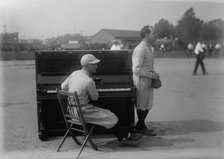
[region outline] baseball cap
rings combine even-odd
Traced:
[[[95,55],[90,54],[87,54],[83,55],[80,61],[81,65],[84,66],[88,64],[95,64],[100,62],[101,61],[94,56]]]

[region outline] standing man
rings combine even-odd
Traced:
[[[124,130],[120,125],[119,121],[116,115],[109,110],[94,106],[95,105],[89,104],[90,100],[96,101],[98,98],[98,94],[94,80],[91,78],[91,74],[95,73],[97,68],[97,64],[101,61],[91,54],[87,54],[83,56],[82,57],[80,62],[83,69],[75,71],[61,84],[62,91],[63,90],[71,92],[77,92],[80,102],[81,107],[82,105],[83,115],[84,117],[87,122],[105,127],[107,129],[112,129],[118,139],[119,146],[135,146],[138,144],[138,140],[141,138],[141,134],[132,134],[130,135],[128,131]]]
[[[136,107],[138,119],[138,121],[136,125],[136,131],[146,135],[152,136],[156,135],[155,131],[151,128],[150,129],[146,127],[145,122],[145,117],[146,119],[148,113],[151,109],[153,105],[153,89],[151,85],[151,79],[157,79],[159,78],[159,74],[154,71],[153,72],[154,63],[154,59],[153,52],[151,48],[151,44],[155,41],[155,33],[153,28],[147,25],[142,28],[140,32],[140,37],[141,35],[142,40],[134,50],[132,57],[132,61],[133,81],[137,89],[137,103]]]
[[[196,57],[196,59],[195,66],[193,71],[193,75],[197,75],[197,70],[200,63],[202,70],[203,74],[207,74],[203,61],[205,57],[205,50],[206,52],[205,48],[206,50],[205,45],[204,47],[200,41],[199,41],[196,46],[195,48],[195,52],[194,50]]]

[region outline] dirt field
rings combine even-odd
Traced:
[[[205,59],[205,66],[209,75],[201,75],[201,67],[198,71],[199,76],[192,76],[195,59],[173,58],[160,58],[155,60],[155,70],[160,73],[163,85],[159,90],[155,90],[155,96],[154,107],[150,112],[147,120],[158,132],[159,136],[152,138],[145,137],[139,148],[121,148],[117,147],[113,140],[108,142],[107,145],[115,149],[115,153],[103,154],[90,151],[86,154],[85,158],[133,158],[141,156],[140,158],[177,158],[224,158],[222,150],[224,147],[224,97],[224,59]],[[15,158],[73,158],[75,151],[71,141],[68,142],[62,152],[56,153],[55,151],[60,141],[60,137],[54,138],[42,143],[38,138],[37,127],[37,115],[36,94],[34,61],[0,61],[0,128],[1,126],[0,135],[1,148],[0,146],[1,159]]]

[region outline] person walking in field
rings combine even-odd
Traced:
[[[206,48],[204,44],[199,41],[196,46],[195,49],[194,54],[195,52],[196,58],[195,66],[193,71],[193,75],[197,75],[197,70],[199,65],[201,66],[202,70],[202,71],[204,75],[207,74],[204,64],[203,59],[204,61],[205,56]]]

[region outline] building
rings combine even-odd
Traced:
[[[141,39],[139,33],[139,31],[127,30],[122,30],[106,29],[102,29],[94,35],[92,37],[90,41],[91,44],[99,44],[104,45],[106,44],[109,49],[115,39],[116,40],[120,42],[123,46],[123,48],[127,49],[131,49],[135,47],[139,42]],[[107,49],[106,47],[105,49]]]
[[[61,48],[65,50],[74,50],[81,49],[81,45],[80,45],[79,41],[75,40],[71,41],[68,41],[68,43],[65,43],[61,44]]]
[[[1,50],[6,51],[13,51],[17,49],[18,48],[19,40],[19,34],[17,33],[3,33],[1,34],[0,35],[0,44]]]

